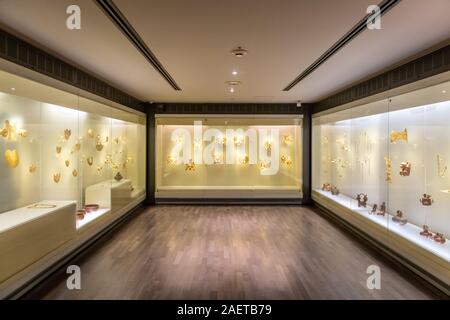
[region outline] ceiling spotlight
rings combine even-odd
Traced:
[[[301,101],[299,99],[296,104],[297,107],[301,107],[302,105]]]
[[[224,83],[231,86],[240,85],[241,83],[240,81],[236,81],[232,80],[231,81],[227,81]]]
[[[237,47],[237,48],[230,51],[230,53],[237,57],[242,57],[248,53],[249,52],[240,46]]]
[[[442,90],[442,92],[444,95],[447,91],[446,90]]]
[[[234,93],[234,87],[231,87],[230,90],[231,93]]]
[[[16,90],[15,87],[12,87],[11,90],[14,91]]]
[[[237,75],[237,71],[232,71],[232,75]]]

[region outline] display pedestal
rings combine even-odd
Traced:
[[[0,283],[11,276],[35,262],[64,243],[76,237],[75,215],[76,207],[76,201],[56,201],[46,200],[38,203],[55,205],[55,208],[32,208],[24,207],[20,208],[0,214]]]
[[[130,202],[132,199],[132,185],[131,180],[127,179],[120,180],[122,181],[109,180],[87,187],[85,191],[85,204],[98,204],[102,208],[109,208],[113,213]]]
[[[312,191],[312,196],[313,200],[382,244],[396,252],[414,264],[420,267],[430,274],[436,277],[448,285],[450,284],[450,244],[448,240],[443,244],[437,243],[431,239],[420,236],[420,228],[412,224],[408,223],[402,226],[395,224],[392,220],[392,215],[386,213],[386,216],[369,215],[370,207],[362,208],[357,206],[357,201],[351,198],[341,194],[337,196],[331,195],[331,193],[317,189]]]

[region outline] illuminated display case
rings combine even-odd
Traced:
[[[143,200],[145,196],[145,115],[119,109],[0,71],[0,178],[2,182],[0,186],[0,282],[33,263],[63,244],[74,239],[99,222],[117,214]]]
[[[382,243],[393,249],[424,270],[448,284],[450,280],[450,170],[450,82],[446,82],[382,100],[349,108],[337,108],[341,111],[330,111],[313,118],[312,165],[313,190],[312,197],[315,201],[359,228]]]
[[[302,118],[298,115],[288,116],[221,115],[203,115],[199,116],[189,115],[156,115],[156,198],[257,198],[261,197],[280,198],[302,198],[301,161]]]

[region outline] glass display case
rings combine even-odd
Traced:
[[[382,100],[338,111],[330,111],[313,118],[312,167],[313,188],[312,197],[317,202],[401,254],[414,263],[448,284],[450,280],[450,218],[449,214],[450,202],[450,143],[450,81]]]
[[[302,160],[301,156],[302,120],[299,115],[281,116],[229,115],[198,115],[156,115],[156,198],[256,198],[260,197],[271,198],[302,198],[301,164]]]
[[[52,251],[105,218],[110,217],[145,198],[145,115],[119,109],[0,71],[0,182],[0,278],[0,282]]]

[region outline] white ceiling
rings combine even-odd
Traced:
[[[10,28],[108,81],[119,88],[145,101],[182,102],[294,102],[300,99],[305,102],[316,102],[332,93],[450,38],[449,0],[403,0],[382,18],[382,30],[366,30],[319,68],[288,92],[281,91],[287,85],[366,14],[367,7],[374,0],[227,0],[222,1],[200,0],[113,0],[181,88],[180,92],[175,91],[153,68],[91,0],[0,0],[0,23]],[[81,8],[82,30],[72,31],[65,27],[67,5],[78,4]],[[249,50],[249,54],[240,60],[228,52],[239,44]],[[226,80],[241,80],[241,84],[232,95],[225,84]],[[234,70],[238,71],[237,77],[230,74]]]

